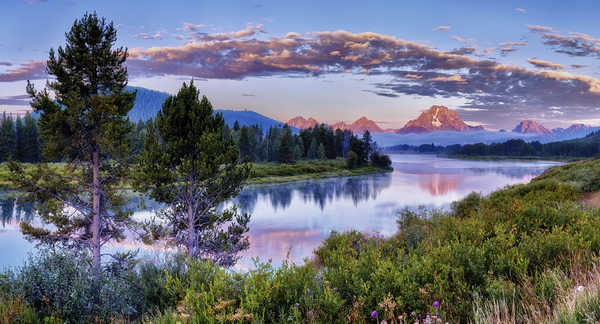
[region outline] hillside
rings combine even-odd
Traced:
[[[128,87],[127,89],[131,91],[137,90],[136,100],[133,108],[129,113],[130,120],[136,122],[139,120],[145,121],[155,116],[162,106],[162,103],[169,97],[168,93],[148,89],[140,87]],[[265,130],[273,126],[283,126],[283,123],[250,110],[235,110],[215,109],[215,112],[221,112],[228,126],[232,127],[236,120],[239,122],[240,126],[258,125]]]

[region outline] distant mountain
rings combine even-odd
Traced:
[[[385,131],[379,127],[375,122],[363,116],[357,120],[350,124],[347,124],[343,122],[339,122],[330,126],[334,129],[349,130],[357,134],[362,134],[367,130],[371,133],[380,133]]]
[[[557,137],[583,137],[596,130],[598,128],[582,124],[574,124],[569,127],[565,129],[566,128],[558,128],[552,129],[553,135]]]
[[[215,112],[221,112],[228,126],[232,127],[236,120],[240,126],[244,126],[259,125],[264,131],[268,130],[271,126],[283,126],[284,123],[265,116],[253,111],[249,110],[231,110],[215,109]],[[293,131],[297,131],[297,128],[291,127]]]
[[[163,103],[170,95],[167,93],[140,87],[126,87],[130,91],[137,91],[136,100],[132,109],[129,113],[130,120],[136,122],[139,120],[145,121],[156,116],[157,112],[161,109]],[[237,119],[240,126],[259,125],[263,130],[267,130],[272,126],[283,126],[283,123],[250,110],[234,110],[216,109],[213,111],[222,113],[226,122],[231,128]],[[298,131],[293,126],[292,131]]]
[[[363,134],[367,130],[372,133],[376,133],[385,132],[375,122],[363,116],[357,120],[350,124],[348,124],[342,121],[332,124],[326,124],[334,130],[338,129],[345,130],[349,130],[357,134]],[[299,129],[306,129],[314,127],[320,125],[318,121],[311,117],[307,119],[300,116],[298,116],[291,119],[286,122],[289,126],[295,127]]]
[[[305,129],[312,128],[319,125],[318,121],[311,117],[307,119],[301,116],[298,116],[291,119],[286,122],[289,126],[294,127],[300,129]]]
[[[131,121],[136,122],[140,120],[145,121],[156,116],[157,112],[161,109],[163,103],[170,95],[167,93],[140,87],[133,87],[129,86],[125,89],[132,92],[137,90],[136,100],[132,109],[128,114]]]
[[[543,126],[534,121],[530,120],[522,120],[512,131],[516,133],[527,134],[549,135],[553,133],[552,132]]]
[[[448,107],[435,105],[420,115],[417,119],[409,121],[404,127],[395,132],[399,134],[420,133],[427,133],[435,131],[455,131],[459,132],[476,131],[484,130],[482,126],[471,126],[462,121],[456,112],[447,108]]]

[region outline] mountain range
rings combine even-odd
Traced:
[[[530,141],[538,140],[543,143],[553,141],[580,138],[600,128],[581,124],[574,124],[567,128],[560,128],[548,129],[533,120],[523,120],[511,131],[489,131],[480,126],[469,125],[459,118],[457,112],[442,106],[435,105],[423,112],[415,119],[408,122],[401,129],[382,129],[375,121],[362,117],[349,124],[342,121],[328,125],[334,129],[350,130],[357,134],[361,134],[368,129],[373,135],[375,140],[382,146],[401,144],[419,145],[425,143],[440,145],[459,144],[466,144],[479,142],[488,143],[507,140],[513,138],[520,138]],[[169,94],[162,92],[139,87],[128,87],[130,91],[137,90],[136,102],[129,114],[130,120],[134,121],[152,119],[156,114]],[[272,126],[283,126],[285,123],[250,110],[237,110],[215,109],[215,112],[221,112],[230,128],[237,120],[240,125],[258,125],[265,130]],[[296,132],[300,129],[310,128],[320,124],[315,118],[307,118],[298,116],[285,122]]]
[[[355,121],[349,124],[342,121],[332,124],[325,124],[335,130],[339,129],[344,130],[349,130],[357,134],[362,134],[367,130],[372,133],[385,132],[375,122],[363,116]],[[305,129],[312,128],[321,124],[318,121],[311,117],[307,119],[301,116],[297,116],[287,121],[286,124],[293,127],[300,129]]]

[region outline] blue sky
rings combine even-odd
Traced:
[[[64,44],[64,32],[87,11],[95,11],[118,25],[118,44],[130,48],[130,84],[175,93],[184,80],[195,78],[198,85],[218,108],[251,109],[280,120],[300,115],[326,122],[352,121],[364,115],[376,121],[384,128],[398,128],[433,104],[442,104],[457,110],[466,121],[493,129],[513,127],[520,119],[534,119],[549,127],[566,126],[576,121],[600,126],[600,87],[598,61],[600,57],[599,21],[594,15],[600,11],[599,1],[292,1],[145,1],[5,0],[0,6],[0,110],[17,110],[26,107],[23,97],[26,80],[30,79],[40,86],[44,85],[43,63],[50,49]]]

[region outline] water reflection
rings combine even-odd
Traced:
[[[394,173],[344,178],[333,178],[266,185],[250,185],[243,189],[238,197],[225,205],[239,204],[241,211],[252,214],[249,233],[250,247],[238,265],[242,269],[252,267],[251,258],[258,257],[262,260],[271,259],[277,265],[287,258],[297,262],[311,256],[313,252],[332,231],[358,230],[364,232],[391,235],[396,231],[396,213],[400,208],[424,206],[435,208],[447,208],[451,202],[459,199],[474,191],[484,194],[508,185],[526,182],[556,163],[546,162],[523,162],[465,161],[418,155],[392,155]],[[20,233],[18,224],[21,220],[36,221],[30,205],[16,203],[15,199],[5,195],[0,200],[0,222],[0,266],[21,264],[27,251],[34,249],[32,243],[26,241]],[[131,193],[131,199],[127,207],[135,210],[134,217],[140,219],[151,217],[162,205]],[[143,246],[132,239],[115,245],[124,249],[140,247],[149,251],[158,248]]]
[[[22,201],[18,203],[16,198],[12,197],[7,193],[0,195],[0,219],[3,229],[8,224],[18,224],[22,221],[26,221],[29,222],[33,220],[35,215],[31,204]]]
[[[280,210],[283,211],[290,207],[294,196],[297,195],[304,203],[317,205],[322,211],[328,205],[343,198],[351,199],[355,206],[364,201],[377,199],[379,193],[390,186],[393,177],[389,174],[376,175],[348,178],[333,178],[317,180],[301,181],[279,184],[257,185],[250,185],[243,189],[239,196],[231,202],[238,205],[243,212],[254,214],[258,199],[267,199],[270,203],[270,207],[276,211]]]

